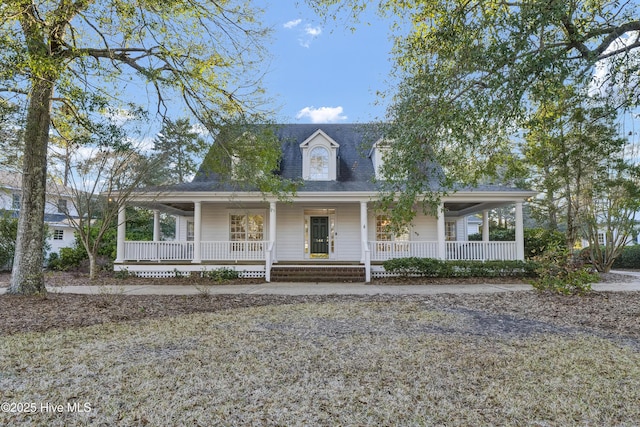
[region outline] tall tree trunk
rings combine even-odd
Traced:
[[[29,295],[46,293],[44,282],[43,268],[44,258],[43,250],[45,239],[44,226],[44,219],[46,187],[47,152],[51,114],[51,102],[54,85],[52,81],[44,79],[34,79],[31,94],[27,115],[25,131],[25,143],[23,163],[22,186],[22,194],[18,225],[18,229],[11,283],[7,293]]]

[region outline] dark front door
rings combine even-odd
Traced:
[[[328,217],[324,216],[320,217],[310,217],[311,223],[310,235],[311,245],[311,255],[320,256],[328,256],[329,252],[329,228],[328,226],[329,222]]]

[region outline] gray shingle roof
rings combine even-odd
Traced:
[[[278,174],[287,179],[298,180],[302,182],[296,192],[378,192],[381,188],[380,184],[374,183],[375,173],[374,166],[369,154],[372,145],[382,137],[381,126],[374,124],[280,124],[274,125],[274,132],[281,142],[282,157]],[[320,129],[339,145],[337,176],[336,181],[302,181],[302,153],[299,145]],[[213,172],[203,164],[192,182],[165,187],[161,189],[175,192],[208,191],[248,191],[255,190],[230,181]],[[458,187],[454,191],[493,192],[523,191],[517,188],[499,185],[481,185],[474,187]],[[215,143],[210,150],[216,150]],[[438,185],[434,183],[434,189]]]
[[[378,187],[374,182],[375,173],[372,161],[368,156],[370,148],[381,136],[375,125],[369,124],[285,124],[275,125],[274,132],[281,142],[282,156],[279,173],[284,178],[299,181],[302,177],[302,152],[299,145],[320,129],[339,144],[338,154],[337,177],[336,181],[306,181],[298,187],[298,192],[376,191]],[[180,185],[172,188],[187,191],[234,190],[234,186],[221,177],[202,166],[191,183]]]

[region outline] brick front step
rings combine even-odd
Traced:
[[[272,267],[271,272],[271,282],[365,282],[365,271],[364,267],[334,267],[336,266],[326,267],[297,266],[293,267]]]

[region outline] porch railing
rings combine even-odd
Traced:
[[[445,247],[445,259],[452,260],[516,260],[516,242],[490,241],[447,241]],[[438,242],[434,241],[370,241],[369,245],[372,261],[384,261],[390,259],[406,257],[433,258],[440,258],[438,251]]]
[[[448,241],[446,244],[446,253],[447,259],[454,260],[515,260],[517,256],[516,253],[516,243],[509,241]]]
[[[423,241],[371,241],[369,245],[372,261],[383,261],[396,258],[410,257],[431,258],[438,258],[438,246],[437,242]]]
[[[194,241],[164,241],[160,242],[142,241],[126,241],[125,246],[125,261],[191,261],[194,257]],[[202,241],[201,246],[201,260],[206,261],[266,261],[269,241]],[[450,241],[445,244],[445,258],[451,260],[516,260],[516,242]],[[369,254],[371,261],[384,261],[389,259],[407,257],[434,258],[440,258],[438,251],[438,243],[434,241],[368,241]]]
[[[183,261],[192,260],[194,256],[194,242],[184,242],[172,241],[168,242],[136,241],[125,241],[125,260],[134,261],[148,260],[159,261]]]
[[[190,241],[153,242],[149,241],[126,241],[125,246],[125,260],[130,261],[191,261],[194,257],[194,242]],[[263,241],[202,241],[201,246],[201,260],[206,261],[244,261],[249,260],[264,261],[267,242]]]

